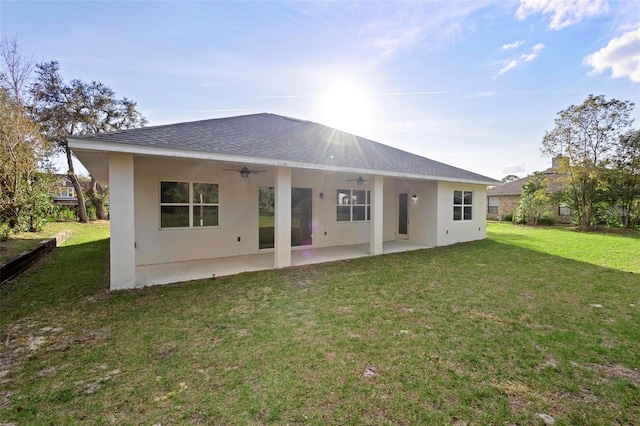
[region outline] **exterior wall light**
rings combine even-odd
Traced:
[[[415,194],[413,194],[412,198],[412,202],[413,201],[415,202],[417,199],[417,195]]]
[[[320,199],[324,199],[325,196],[323,192],[320,192],[319,195]]]

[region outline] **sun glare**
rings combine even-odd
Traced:
[[[362,87],[352,82],[344,80],[334,80],[328,84],[321,96],[319,106],[323,124],[348,132],[364,136],[371,130],[372,122],[372,99]]]

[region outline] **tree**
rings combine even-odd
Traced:
[[[607,101],[603,95],[596,96],[590,95],[580,106],[573,105],[558,113],[553,130],[545,133],[542,144],[542,153],[551,156],[564,155],[569,158],[570,170],[569,200],[581,227],[591,227],[594,207],[603,191],[601,183],[614,156],[616,146],[622,134],[628,130],[633,121],[630,117],[634,104],[628,101],[619,101],[614,99]]]
[[[30,100],[26,86],[29,80],[33,66],[32,61],[22,56],[16,39],[1,38],[0,43],[0,226],[4,223],[5,229],[29,230],[34,231],[39,230],[43,225],[50,207],[50,194],[51,174],[46,171],[47,157],[51,154],[50,145],[41,136],[40,129],[29,117],[26,103]]]
[[[539,220],[549,214],[549,208],[550,198],[546,195],[547,185],[547,180],[543,173],[539,172],[534,172],[526,183],[523,184],[521,196],[519,204],[514,213],[513,221],[517,223],[530,225],[534,226],[538,224]]]
[[[0,223],[8,223],[9,227],[14,229],[36,231],[43,226],[50,203],[50,186],[51,180],[47,174],[39,171],[39,166],[50,153],[48,142],[42,137],[38,126],[31,121],[22,105],[16,100],[11,97],[6,89],[0,87]]]
[[[86,194],[89,199],[90,203],[95,207],[96,211],[96,218],[98,219],[105,220],[109,217],[105,211],[104,206],[108,198],[108,189],[101,186],[93,176],[91,176],[90,187],[87,191]]]
[[[619,142],[616,148],[615,156],[612,162],[612,168],[608,175],[607,193],[611,204],[620,209],[622,216],[622,222],[623,226],[629,228],[640,225],[640,129],[636,129],[620,136]]]
[[[512,182],[513,181],[520,179],[517,175],[510,174],[506,176],[501,180],[504,183]]]
[[[32,88],[31,93],[34,99],[33,114],[37,122],[41,124],[46,138],[57,146],[67,159],[69,178],[73,184],[78,202],[78,214],[80,222],[87,222],[87,216],[83,190],[75,174],[71,153],[67,140],[71,136],[139,127],[146,125],[146,119],[136,109],[136,103],[126,98],[116,99],[114,91],[98,81],[86,83],[74,78],[68,85],[64,83],[59,73],[59,64],[55,61],[36,64],[36,81]]]

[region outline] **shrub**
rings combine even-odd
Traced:
[[[96,209],[96,207],[95,206],[90,204],[90,205],[87,206],[87,219],[91,221],[93,221],[97,220]]]
[[[55,222],[64,222],[75,221],[76,217],[75,212],[66,206],[54,206],[52,210],[51,220]]]
[[[593,223],[598,226],[603,226],[615,228],[624,226],[623,225],[622,211],[619,207],[610,205],[604,202],[601,202],[594,205],[593,210]]]
[[[8,223],[2,222],[4,223],[0,223],[0,241],[4,241],[8,240],[9,237],[11,232],[11,229]]]
[[[556,219],[553,216],[547,215],[544,216],[538,219],[537,224],[540,225],[545,225],[550,226],[555,224],[556,223]]]

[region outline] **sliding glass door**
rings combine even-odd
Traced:
[[[293,247],[298,246],[312,245],[312,198],[313,190],[310,188],[292,188],[291,199],[291,244]],[[259,248],[262,249],[274,248],[275,214],[275,199],[273,187],[259,187]]]

